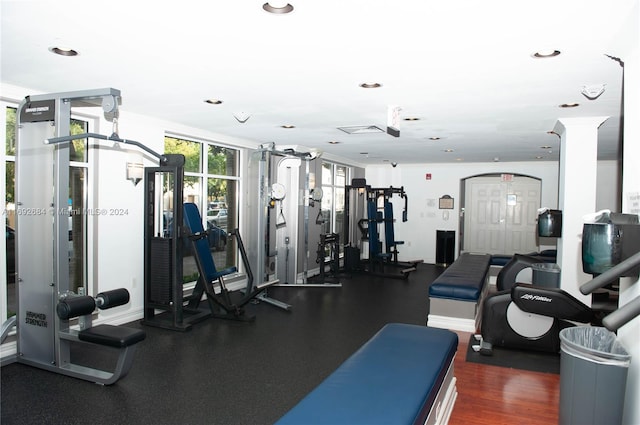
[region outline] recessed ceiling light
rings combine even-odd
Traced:
[[[539,160],[544,158],[541,156],[537,156],[536,155],[535,159]]]
[[[282,125],[281,127],[285,129],[292,129],[296,127],[293,125],[287,124],[289,125]]]
[[[360,87],[365,88],[377,88],[382,87],[382,84],[374,82],[367,82],[360,84]]]
[[[368,155],[368,152],[360,152],[361,155]]]
[[[564,108],[571,108],[578,107],[579,105],[579,103],[566,103],[559,105],[559,107]]]
[[[223,102],[222,100],[211,98],[213,99],[207,99],[203,101],[206,103],[216,105],[222,104]]]
[[[53,46],[55,47],[50,47],[49,50],[50,51],[55,54],[63,56],[77,56],[78,52],[75,50],[70,48],[64,47],[57,47]]]
[[[403,119],[406,121],[417,121],[421,119],[418,117],[407,117]]]
[[[338,141],[330,141],[327,143],[332,144],[336,145],[334,144],[340,144],[340,142]]]
[[[447,153],[451,153],[455,151],[452,149],[444,149],[443,151]]]
[[[293,6],[285,1],[272,1],[264,4],[263,7],[264,10],[270,13],[277,14],[286,14],[292,12],[294,8]]]
[[[539,148],[544,149],[550,149],[553,147],[549,146],[542,146]]]
[[[545,50],[541,50],[537,52],[535,52],[532,56],[535,58],[547,58],[554,57],[560,55],[561,52],[558,50],[551,49],[547,49]]]
[[[428,139],[434,141],[441,140],[441,138],[437,136],[431,136],[433,137],[429,137]]]

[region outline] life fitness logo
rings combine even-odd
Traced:
[[[537,301],[551,303],[552,299],[548,297],[536,295],[529,294],[525,294],[521,296],[521,299],[533,301]]]

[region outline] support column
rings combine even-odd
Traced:
[[[638,142],[640,134],[640,3],[636,1],[635,6],[629,15],[628,27],[630,36],[624,40],[629,44],[620,48],[614,54],[624,59],[624,114],[625,118],[623,138],[624,142],[623,150],[622,213],[640,214],[640,146]],[[628,370],[623,419],[622,424],[640,424],[640,365],[640,342],[637,337],[640,333],[640,317],[637,317],[619,329],[618,335],[623,345],[631,355],[631,364]],[[619,306],[624,305],[640,296],[640,280],[633,278],[621,278],[620,283]]]
[[[582,271],[581,247],[582,239],[583,215],[595,212],[596,204],[597,152],[597,143],[598,127],[609,117],[582,117],[580,118],[560,118],[556,124],[554,130],[561,138],[559,186],[559,207],[562,211],[563,217],[562,237],[558,241],[558,263],[561,269],[561,278],[560,287],[587,305],[591,305],[591,297],[583,295],[579,292],[579,286],[593,277]]]

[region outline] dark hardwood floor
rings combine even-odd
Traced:
[[[470,333],[456,332],[459,336],[458,353],[454,362],[455,375],[457,380],[458,397],[449,424],[454,425],[546,425],[558,423],[559,394],[560,375],[551,373],[532,372],[516,369],[466,362],[465,359]]]
[[[389,279],[367,275],[358,275],[342,278],[342,288],[271,288],[268,295],[293,305],[292,312],[286,312],[264,303],[247,307],[258,317],[253,323],[209,319],[194,326],[192,330],[184,333],[143,326],[138,321],[127,325],[146,329],[147,337],[139,346],[131,372],[116,384],[105,387],[17,363],[5,366],[0,370],[1,424],[18,424],[128,424],[251,425],[272,424],[332,372],[386,323],[395,322],[424,325],[427,317],[428,286],[443,269],[423,263],[407,280]],[[489,424],[557,424],[560,376],[465,362],[469,334],[459,333],[460,346],[455,361],[458,395],[450,425]]]

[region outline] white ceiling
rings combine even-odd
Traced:
[[[288,15],[272,15],[261,9],[265,0],[137,1],[1,0],[1,82],[45,93],[112,87],[122,91],[122,109],[249,141],[310,147],[362,164],[411,163],[513,161],[558,160],[560,139],[550,133],[559,117],[610,116],[599,129],[599,159],[618,158],[623,66],[606,55],[616,57],[619,29],[637,0],[541,0],[526,3],[512,0],[386,0],[289,0],[295,9]],[[336,127],[372,124],[386,129],[388,106],[399,105],[401,118],[418,117],[419,121],[401,121],[399,138],[384,134],[348,135]],[[591,101],[581,94],[583,86],[603,85],[605,92]],[[47,50],[54,46],[71,47],[80,53],[75,57],[60,57]],[[533,59],[532,53],[548,48],[562,51],[556,58]],[[382,87],[368,90],[358,86],[364,82],[380,82]],[[251,115],[244,125],[234,118],[234,112]],[[207,98],[222,99],[220,106],[204,103]],[[560,108],[559,104],[579,102],[578,108]],[[126,138],[126,122],[120,122],[120,136]],[[296,125],[292,130],[280,127],[286,124]]]

